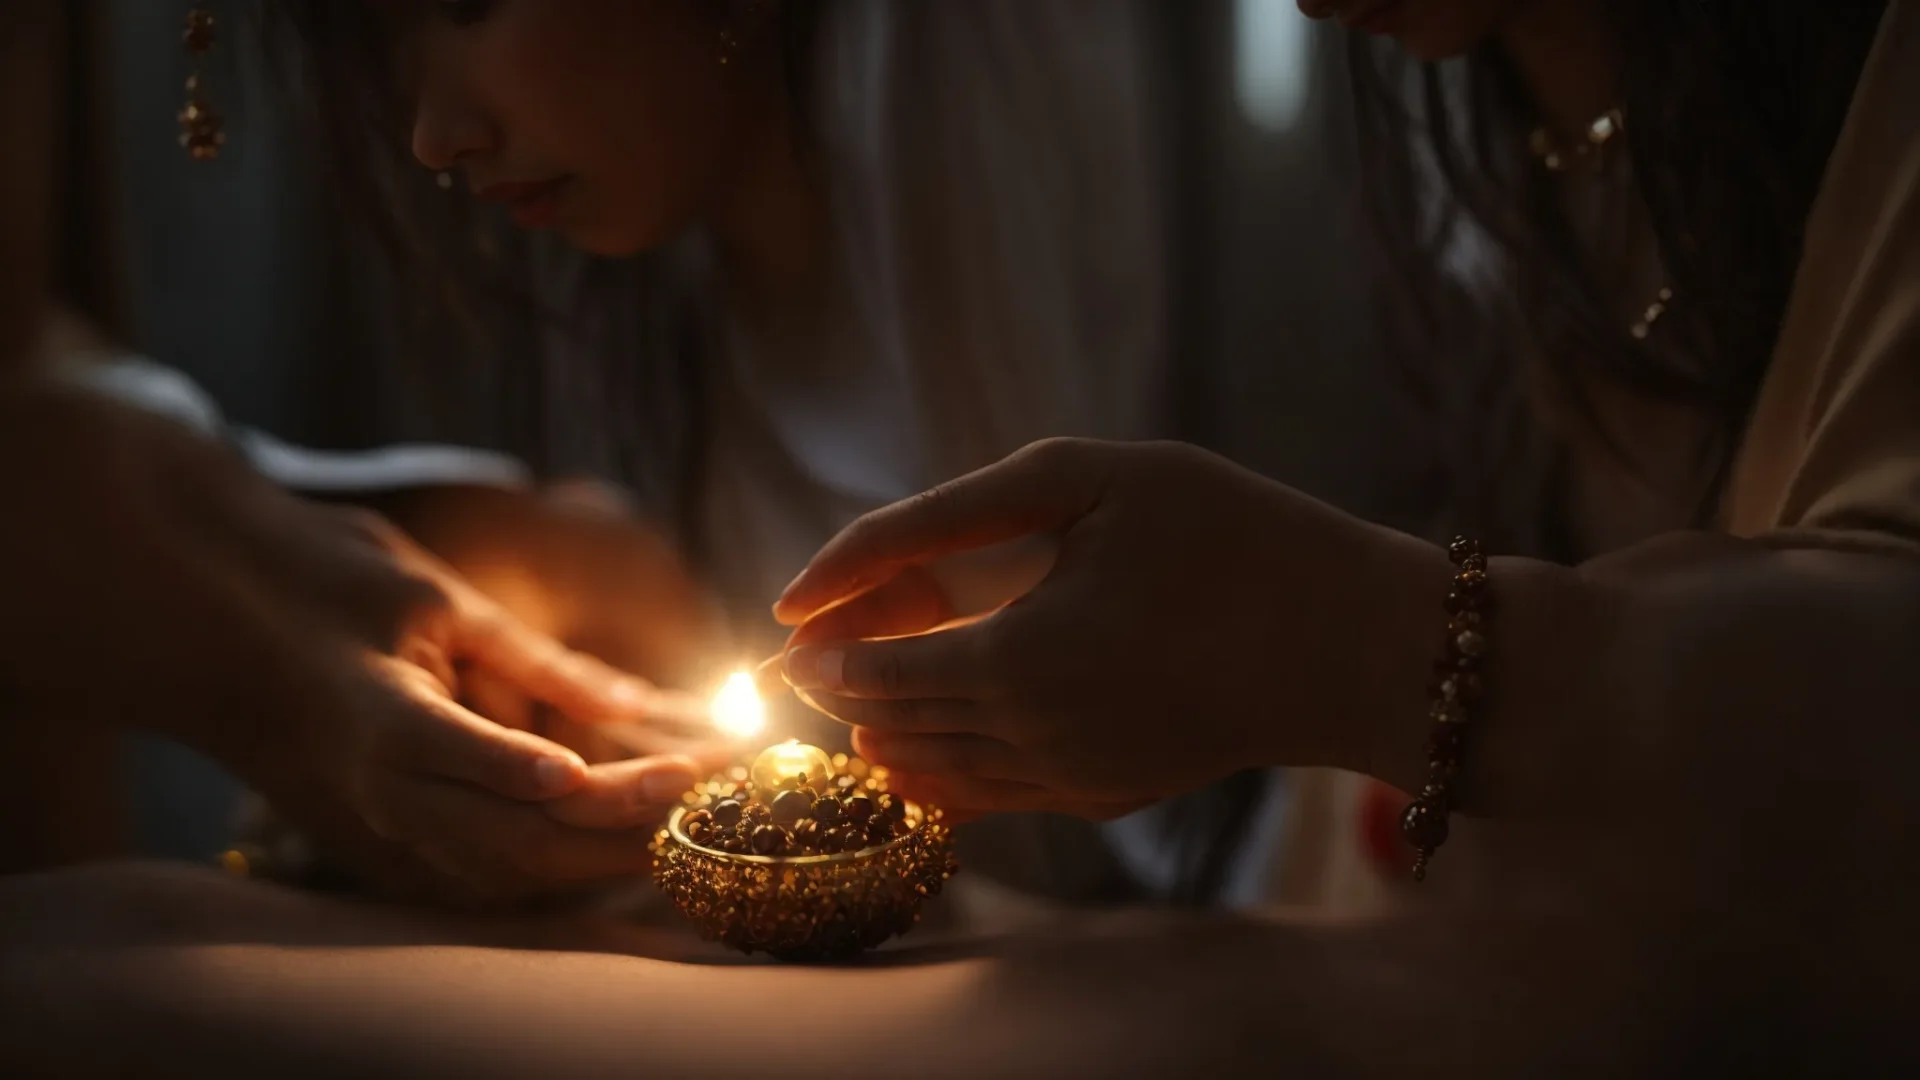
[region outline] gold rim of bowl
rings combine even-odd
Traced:
[[[729,853],[697,844],[687,837],[682,826],[685,815],[697,807],[679,806],[670,815],[667,824],[668,834],[676,843],[712,858],[751,865],[774,866],[812,866],[859,861],[894,848],[918,837],[928,824],[928,814],[916,803],[902,799],[907,808],[907,820],[914,822],[910,831],[883,844],[866,847],[850,852],[795,857]]]

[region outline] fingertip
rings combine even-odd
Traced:
[[[843,649],[806,645],[787,652],[783,668],[786,681],[796,689],[825,691],[831,693],[840,693],[846,689],[845,676],[846,653]]]
[[[773,607],[774,618],[782,626],[798,627],[837,600],[842,599],[858,590],[850,583],[845,588],[829,589],[811,567],[788,585]]]
[[[564,797],[546,801],[544,808],[548,817],[563,824],[591,830],[628,829],[655,825],[697,785],[701,773],[693,757],[675,754],[625,760],[592,768],[581,788]]]
[[[539,798],[556,798],[568,794],[579,787],[586,779],[587,768],[583,759],[572,753],[550,753],[541,757],[534,765],[534,785],[540,793]]]
[[[807,583],[808,574],[803,571],[783,591],[772,607],[773,618],[782,626],[798,626],[804,619],[806,612],[800,610],[795,601],[798,595]]]
[[[657,755],[637,760],[635,764],[640,776],[640,788],[646,797],[660,801],[677,800],[699,782],[702,772],[699,762],[691,755],[677,753]]]

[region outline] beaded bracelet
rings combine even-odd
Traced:
[[[1433,730],[1427,746],[1428,783],[1402,813],[1401,833],[1417,853],[1411,871],[1414,881],[1424,881],[1431,856],[1446,841],[1461,753],[1473,711],[1483,695],[1482,665],[1488,648],[1485,626],[1491,605],[1486,558],[1478,541],[1463,537],[1454,539],[1447,550],[1455,571],[1444,606],[1449,616],[1444,655],[1436,662],[1430,691]]]

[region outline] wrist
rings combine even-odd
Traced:
[[[1265,726],[1259,764],[1286,767],[1326,767],[1370,775],[1416,791],[1424,764],[1426,689],[1445,625],[1444,603],[1452,570],[1446,551],[1411,536],[1329,510],[1328,527],[1303,531],[1298,506],[1290,506],[1270,535],[1299,537],[1310,530],[1314,544],[1295,546],[1284,559],[1270,560],[1257,610],[1279,612],[1284,620],[1277,646],[1287,651],[1281,693],[1275,696],[1275,714]],[[1272,642],[1270,626],[1251,639]]]
[[[1597,762],[1591,689],[1618,607],[1606,590],[1575,570],[1528,558],[1488,559],[1487,583],[1491,604],[1485,615],[1486,655],[1479,670],[1484,695],[1476,702],[1458,759],[1458,779],[1448,792],[1452,808],[1477,816],[1532,816],[1579,798],[1582,773]],[[1447,658],[1448,613],[1443,603],[1455,574],[1445,550],[1399,534],[1383,534],[1366,552],[1367,573],[1353,609],[1365,640],[1353,651],[1356,664],[1341,675],[1352,694],[1347,726],[1354,734],[1342,767],[1380,779],[1412,795],[1428,783],[1436,665]]]
[[[1378,528],[1370,543],[1359,546],[1353,663],[1344,676],[1352,695],[1346,726],[1350,736],[1344,768],[1379,779],[1407,792],[1417,792],[1425,781],[1430,720],[1428,693],[1436,661],[1441,659],[1447,621],[1444,605],[1454,570],[1444,549],[1403,533]]]

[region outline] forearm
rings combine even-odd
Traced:
[[[1465,812],[1506,818],[1616,812],[1625,804],[1690,802],[1814,765],[1842,771],[1870,748],[1875,723],[1909,723],[1920,699],[1920,564],[1885,556],[1810,550],[1778,550],[1720,535],[1672,535],[1573,569],[1519,559],[1494,559],[1485,698],[1473,720],[1458,797]],[[1409,702],[1408,684],[1425,689],[1427,667],[1439,654],[1444,616],[1434,604],[1401,603],[1386,639],[1367,770],[1409,791],[1424,783],[1428,718],[1424,699]]]
[[[294,708],[322,709],[338,687],[316,685],[314,671],[342,668],[318,661],[320,649],[349,649],[348,633],[386,622],[408,597],[332,516],[317,514],[255,475],[232,453],[166,420],[51,381],[38,380],[0,398],[0,427],[8,452],[0,455],[0,501],[14,514],[0,533],[0,609],[12,614],[0,656],[0,689],[23,713],[66,726],[144,732],[176,740],[230,763],[253,743],[279,736]]]

